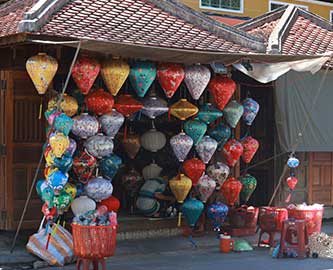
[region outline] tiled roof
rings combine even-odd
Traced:
[[[228,25],[234,26],[238,24],[243,23],[247,20],[244,19],[232,18],[221,16],[212,15],[208,16],[220,22],[224,23]]]

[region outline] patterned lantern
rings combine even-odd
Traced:
[[[52,166],[54,164],[54,160],[56,157],[53,151],[52,150],[51,146],[49,146],[45,148],[44,152],[44,156],[46,163],[47,166]]]
[[[67,183],[64,188],[64,191],[72,197],[73,200],[76,197],[77,193],[77,189],[75,185],[70,183]]]
[[[73,212],[75,216],[78,216],[83,214],[89,211],[92,211],[96,209],[96,205],[95,201],[91,199],[87,196],[81,196],[75,199],[74,199],[71,205],[72,212]]]
[[[175,117],[176,117],[181,120],[185,120],[190,117],[196,115],[198,112],[198,108],[194,105],[186,100],[187,99],[182,98],[171,106],[169,110],[169,113]]]
[[[128,156],[132,159],[134,159],[139,151],[141,146],[140,143],[140,136],[137,134],[130,134],[126,136],[123,141],[123,145],[124,149]]]
[[[165,146],[166,142],[166,136],[161,132],[159,130],[158,132],[154,126],[153,128],[146,132],[142,135],[140,140],[141,144],[142,147],[148,151],[152,152],[156,152],[160,150]]]
[[[289,194],[285,201],[285,202],[289,203],[291,198],[292,193],[296,186],[298,181],[298,180],[292,173],[292,175],[288,177],[286,181],[289,188]]]
[[[100,64],[96,60],[85,57],[82,57],[76,61],[73,67],[72,74],[72,76],[76,84],[80,90],[82,94],[87,95],[94,83],[100,71]]]
[[[199,193],[199,197],[202,202],[206,203],[208,199],[213,193],[216,187],[216,183],[213,179],[206,175],[203,175],[199,180],[197,187]]]
[[[185,74],[183,66],[179,64],[169,63],[162,63],[158,65],[157,70],[157,77],[160,84],[167,98],[171,98],[175,93],[183,80]]]
[[[71,138],[69,138],[70,142],[69,146],[66,150],[64,154],[65,156],[72,157],[74,154],[77,148],[77,144],[75,140]]]
[[[157,164],[153,161],[152,163],[144,167],[142,171],[143,178],[146,180],[160,177],[160,173],[162,172],[163,168],[162,168]]]
[[[257,184],[257,182],[256,178],[255,178],[249,174],[246,174],[246,175],[239,178],[239,180],[242,184],[243,186],[240,195],[241,199],[246,203],[249,199],[256,188]]]
[[[198,114],[198,119],[203,122],[207,124],[209,124],[213,122],[219,118],[223,116],[223,112],[214,107],[212,104],[208,103],[200,107],[200,110]]]
[[[99,202],[108,198],[112,195],[113,189],[111,182],[101,177],[98,177],[91,180],[86,184],[85,189],[86,192],[88,196],[97,202]]]
[[[241,117],[242,117],[244,110],[243,106],[237,102],[238,101],[233,100],[225,107],[224,112],[227,123],[233,128],[235,128]]]
[[[151,119],[154,119],[159,116],[167,112],[168,112],[169,108],[167,106],[167,102],[160,98],[155,96],[148,96],[143,102],[143,106],[142,113]]]
[[[49,187],[51,187],[54,191],[58,191],[64,188],[68,181],[68,175],[66,172],[65,174],[58,170],[53,171],[55,172],[50,173],[47,179],[47,183]]]
[[[241,182],[235,178],[234,177],[230,177],[224,182],[221,188],[221,191],[228,205],[233,206],[234,206],[239,197],[239,195],[241,191],[243,186]]]
[[[240,143],[242,143],[243,149],[242,158],[245,163],[249,164],[256,153],[259,147],[259,143],[257,140],[250,136],[248,136]]]
[[[207,165],[213,156],[217,148],[217,144],[218,145],[217,141],[213,139],[209,136],[204,136],[201,140],[196,146],[196,150],[198,154],[202,161]]]
[[[62,132],[64,135],[68,136],[73,126],[73,121],[70,117],[63,113],[62,113],[54,119],[54,127],[58,132]]]
[[[129,117],[136,112],[137,112],[142,109],[143,105],[143,104],[134,99],[131,95],[126,94],[124,95],[120,95],[117,100],[116,104],[114,106],[116,110],[126,117]]]
[[[182,212],[184,215],[186,219],[189,226],[194,228],[204,208],[204,204],[200,201],[194,198],[190,198],[186,200],[182,206]]]
[[[184,81],[191,95],[194,100],[198,100],[204,91],[208,84],[210,80],[211,76],[210,70],[206,67],[202,65],[193,65],[191,66],[187,66],[185,69],[185,76]]]
[[[184,129],[185,133],[191,137],[193,139],[194,145],[197,145],[200,141],[206,132],[207,130],[207,125],[204,123],[200,121],[196,120],[187,120],[184,125]]]
[[[96,158],[89,154],[85,151],[83,151],[80,155],[74,158],[73,163],[73,170],[75,174],[80,182],[85,183],[91,178],[97,165],[97,162]]]
[[[156,77],[156,67],[154,63],[153,62],[145,61],[135,61],[131,66],[129,77],[129,80],[135,91],[139,97],[144,97],[152,83],[153,83]]]
[[[113,141],[111,137],[105,136],[103,134],[99,134],[89,138],[85,141],[84,145],[89,154],[93,155],[94,157],[101,158],[108,156],[112,154],[114,146]]]
[[[217,203],[210,205],[207,209],[207,217],[210,219],[215,231],[220,231],[222,225],[226,219],[228,214],[228,207],[224,204],[220,202],[217,202]]]
[[[173,151],[179,162],[183,162],[185,160],[193,145],[193,141],[191,137],[187,135],[183,132],[182,132],[178,134],[172,137],[171,136],[170,142],[171,148],[172,146]]]
[[[55,109],[51,109],[46,111],[44,115],[50,126],[52,126],[54,121],[58,116],[62,114],[62,112],[56,108]]]
[[[292,156],[288,159],[287,164],[289,168],[297,168],[299,166],[300,162],[296,157]]]
[[[197,185],[200,178],[204,173],[206,168],[206,166],[203,161],[197,158],[191,158],[193,159],[186,160],[183,164],[183,168],[185,173],[192,181],[192,185],[195,186]]]
[[[60,170],[61,172],[66,173],[70,170],[73,164],[73,160],[72,157],[70,157],[63,155],[62,158],[54,158],[53,165],[54,166]]]
[[[112,180],[113,178],[116,174],[122,163],[122,159],[116,155],[114,154],[112,154],[108,156],[103,158],[99,163],[99,167],[100,171],[103,176],[104,177],[109,180]]]
[[[224,110],[224,108],[227,104],[232,96],[236,88],[236,83],[231,79],[225,76],[221,75],[215,75],[211,80],[208,86],[209,89],[214,99],[217,106],[219,110]]]
[[[39,54],[31,57],[27,60],[26,65],[26,69],[36,89],[39,94],[45,94],[58,69],[58,64],[56,59],[50,56],[45,53],[39,53]]]
[[[78,109],[78,103],[75,98],[66,94],[64,94],[63,98],[60,104],[60,107],[63,112],[68,116],[71,117],[75,115],[77,113]],[[48,110],[56,109],[57,104],[59,96],[51,99],[48,103]]]
[[[108,212],[118,212],[118,211],[120,207],[120,203],[119,199],[113,196],[112,196],[104,200],[102,200],[99,204],[99,206],[103,205],[107,207]]]
[[[231,167],[234,167],[241,156],[243,152],[243,147],[241,143],[234,139],[230,140],[224,145],[223,150],[223,154],[226,160],[227,165]]]
[[[247,98],[242,102],[243,108],[244,106],[243,121],[244,121],[246,125],[251,126],[255,118],[259,111],[260,106],[259,105],[256,101],[251,98]]]
[[[221,122],[211,130],[207,133],[218,142],[218,150],[220,151],[224,145],[229,139],[231,135],[231,131],[230,127]]]
[[[62,212],[69,208],[73,200],[73,199],[70,194],[67,193],[63,190],[62,190],[59,195],[55,196],[54,199],[54,204],[58,211]]]
[[[130,70],[130,66],[124,61],[119,59],[112,59],[108,60],[107,60],[102,63],[101,74],[104,81],[108,89],[113,96],[116,96],[129,75]]]
[[[52,149],[52,151],[56,157],[61,158],[64,153],[69,146],[70,142],[68,136],[66,136],[62,133],[55,133],[55,134],[50,136],[49,139],[49,143]]]
[[[215,180],[216,184],[216,189],[219,190],[224,182],[227,178],[228,177],[230,172],[230,168],[228,166],[221,162],[217,162],[217,163],[210,165],[207,169],[207,173],[209,177]]]
[[[176,198],[177,202],[179,203],[183,203],[189,192],[192,186],[192,181],[188,177],[183,174],[180,174],[173,178],[169,181],[169,185],[172,192]]]
[[[112,112],[107,114],[102,115],[99,119],[100,124],[102,129],[105,134],[113,139],[123,124],[125,119],[123,115],[115,110],[116,109],[112,109]]]
[[[37,194],[38,194],[42,201],[47,203],[49,207],[53,208],[54,193],[53,189],[48,185],[47,181],[43,180],[39,180],[36,185]]]
[[[114,104],[114,100],[112,95],[110,93],[106,92],[102,89],[97,89],[89,94],[85,99],[85,102],[89,111],[93,112],[98,115],[102,115],[111,112]]]
[[[122,179],[122,183],[125,189],[129,194],[132,197],[134,197],[138,192],[143,182],[142,176],[141,176],[139,172],[132,168],[127,174],[123,175]]]
[[[73,118],[73,122],[72,133],[82,139],[86,139],[97,134],[99,129],[99,123],[97,119],[95,117],[91,116],[87,113],[82,113],[82,114]]]

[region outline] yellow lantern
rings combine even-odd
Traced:
[[[186,100],[187,99],[182,98],[170,107],[170,109],[169,113],[174,116],[178,118],[183,121],[192,116],[196,115],[198,112],[199,111],[197,107],[191,103]]]
[[[113,60],[108,60],[104,62],[103,61],[101,72],[102,77],[108,89],[113,96],[116,96],[119,91],[126,80],[128,76],[130,71],[130,67],[125,61],[118,59],[111,59]]]
[[[73,97],[66,94],[64,94],[62,102],[60,103],[60,107],[65,114],[70,117],[74,116],[77,113],[78,109],[78,104],[77,100]],[[57,97],[53,97],[48,103],[48,110],[50,110],[55,109],[57,104],[58,99]]]
[[[72,197],[72,199],[75,199],[77,193],[77,189],[75,185],[70,183],[67,183],[64,188],[64,191]]]
[[[64,153],[69,146],[70,145],[70,141],[69,138],[62,133],[56,133],[49,138],[49,143],[55,156],[59,158],[61,158]]]

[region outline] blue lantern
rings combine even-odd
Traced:
[[[214,230],[219,231],[221,228],[224,221],[226,220],[229,208],[224,204],[220,202],[218,202],[215,204],[210,205],[207,209],[207,215],[211,222],[214,228]]]
[[[199,120],[207,124],[209,124],[213,122],[219,118],[223,116],[223,112],[214,107],[212,104],[209,103],[202,105],[198,114],[198,116],[197,114]]]
[[[59,170],[55,170],[54,172],[50,173],[47,180],[48,184],[48,186],[55,190],[62,190],[67,183],[68,181],[68,175],[66,172],[65,174],[63,173]]]
[[[68,116],[64,113],[62,113],[57,117],[55,118],[54,123],[54,127],[57,131],[61,132],[67,136],[70,132],[73,126],[73,122],[72,118]]]
[[[231,135],[231,128],[226,125],[222,123],[220,123],[213,129],[208,132],[211,137],[215,139],[218,143],[218,150],[221,150],[224,145],[229,139]]]
[[[105,157],[100,161],[99,166],[101,173],[106,179],[111,180],[113,179],[122,163],[122,162],[121,158],[114,154],[108,155],[110,156]]]
[[[54,166],[59,169],[62,173],[67,173],[71,168],[73,164],[73,158],[68,156],[63,155],[61,158],[54,158],[53,165]]]
[[[204,204],[200,201],[194,198],[190,198],[186,200],[182,206],[182,212],[186,219],[190,227],[194,227],[198,220],[204,208]]]
[[[197,120],[190,120],[185,122],[184,127],[185,133],[191,137],[193,139],[194,145],[197,145],[199,143],[206,132],[207,130],[207,125],[204,123]]]
[[[247,126],[248,125],[251,126],[258,112],[260,107],[259,105],[256,101],[251,98],[247,98],[242,102],[243,108],[244,106],[243,120]]]

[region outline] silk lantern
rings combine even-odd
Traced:
[[[168,112],[169,108],[167,106],[167,102],[160,98],[155,96],[149,96],[143,100],[143,107],[141,111],[142,113],[151,119],[154,119],[159,116],[163,114]]]
[[[65,185],[66,185],[68,181],[68,177],[69,177],[67,173],[62,173],[61,171],[57,170],[56,170],[50,174],[47,179],[48,186],[52,188],[55,191],[63,189]]]
[[[183,164],[183,168],[186,175],[191,179],[192,183],[193,186],[197,186],[199,180],[202,175],[204,174],[206,167],[205,163],[201,160],[197,158],[191,158],[193,159],[186,160]]]
[[[136,93],[139,97],[144,97],[150,87],[154,81],[156,77],[156,67],[154,63],[153,62],[145,61],[136,61],[132,63],[129,75],[129,80]]]
[[[77,190],[76,185],[71,183],[67,183],[64,188],[64,191],[72,197],[73,200],[75,198],[77,194]]]
[[[103,134],[99,134],[89,138],[85,141],[84,146],[88,153],[92,155],[97,158],[102,158],[110,155],[113,151],[114,146],[113,141],[111,137],[105,136]]]
[[[200,111],[198,113],[198,119],[203,122],[207,124],[210,124],[219,118],[223,116],[223,112],[214,107],[212,104],[208,103],[206,103],[200,107]]]
[[[116,155],[115,154],[111,154],[111,155],[104,157],[99,163],[99,167],[100,171],[103,176],[104,177],[109,180],[112,180],[117,173],[122,163],[122,159]]]
[[[71,138],[69,138],[70,142],[70,143],[64,154],[65,156],[72,157],[74,154],[77,148],[77,144],[75,140]]]
[[[70,142],[68,136],[66,136],[62,133],[57,133],[55,134],[50,136],[49,139],[49,143],[55,156],[58,158],[61,158],[64,153],[69,146]]]
[[[241,143],[234,139],[230,140],[224,145],[223,150],[223,154],[225,159],[228,166],[233,167],[234,167],[241,156],[243,152],[243,147]]]
[[[199,193],[199,197],[202,202],[206,203],[208,199],[213,193],[216,187],[216,182],[211,178],[207,175],[203,175],[199,180],[197,187],[197,189]]]
[[[80,90],[83,95],[87,95],[94,83],[100,71],[100,64],[96,60],[86,57],[80,57],[75,63],[72,70],[72,76],[76,84]]]
[[[73,126],[73,121],[70,117],[63,113],[59,114],[54,120],[54,129],[59,132],[63,133],[64,135],[68,136]]]
[[[139,151],[141,146],[140,143],[140,136],[137,134],[129,134],[125,137],[123,141],[123,146],[126,153],[131,159],[134,159]]]
[[[178,134],[172,137],[171,136],[170,142],[171,148],[172,146],[173,151],[179,162],[183,162],[185,160],[193,145],[193,139],[189,136],[187,135],[183,132],[182,132]]]
[[[231,131],[230,127],[221,122],[208,132],[208,134],[218,142],[218,150],[220,150],[229,139],[231,135]]]
[[[248,136],[243,140],[241,142],[243,149],[242,158],[245,163],[250,163],[257,151],[259,147],[259,143],[257,140],[250,136]]]
[[[54,166],[58,168],[61,172],[66,173],[70,170],[73,164],[73,160],[72,157],[70,157],[63,155],[62,158],[54,158],[53,165]]]
[[[136,100],[130,95],[126,94],[122,95],[121,95],[117,98],[116,103],[114,106],[116,110],[126,117],[129,117],[136,112],[142,109],[143,105],[143,104]]]
[[[55,218],[53,217],[57,215],[57,211],[56,207],[53,206],[53,202],[52,201],[52,206],[49,205],[51,204],[45,203],[43,204],[42,208],[42,212],[44,216],[47,221],[52,220]]]
[[[169,114],[170,114],[177,118],[181,120],[186,120],[186,119],[195,115],[198,113],[198,109],[196,106],[189,102],[184,98],[182,98],[171,106],[169,110]]]
[[[196,120],[187,120],[184,125],[184,129],[185,133],[191,137],[193,139],[194,145],[197,145],[200,141],[206,132],[207,130],[207,125],[204,123],[200,121]]]
[[[37,194],[38,194],[42,201],[47,203],[51,209],[53,206],[54,192],[52,188],[49,186],[47,181],[43,180],[39,180],[36,185]]]
[[[242,102],[243,108],[244,106],[243,121],[244,121],[246,125],[251,126],[259,111],[260,106],[259,105],[256,101],[251,98],[247,98]]]
[[[289,168],[291,168],[295,169],[296,168],[299,166],[300,162],[296,157],[292,156],[288,159],[287,164]]]
[[[196,146],[196,150],[198,154],[202,161],[207,165],[213,156],[217,148],[217,144],[218,145],[217,141],[213,139],[209,136],[204,136],[201,140]]]
[[[188,224],[190,227],[194,228],[196,224],[199,219],[204,208],[204,204],[200,201],[194,198],[190,198],[186,200],[182,206],[182,212],[184,215]]]
[[[86,183],[91,178],[97,166],[97,159],[85,151],[82,151],[78,156],[74,157],[73,162],[73,171],[78,178],[79,182]]]
[[[171,98],[175,93],[179,87],[184,78],[185,73],[182,65],[174,63],[162,63],[157,66],[157,76],[159,83],[161,86],[167,98]]]
[[[287,179],[286,181],[289,189],[289,194],[285,201],[285,202],[289,203],[291,198],[292,193],[295,188],[297,184],[298,180],[292,173]]]
[[[87,196],[81,196],[75,199],[74,199],[71,205],[72,212],[73,212],[75,216],[78,216],[83,214],[89,211],[92,211],[96,209],[96,205],[95,201],[91,199]]]
[[[54,121],[58,116],[62,114],[62,112],[56,108],[48,110],[44,113],[46,119],[48,122],[50,126],[53,126]]]
[[[85,189],[87,195],[91,198],[97,202],[99,202],[110,197],[112,195],[113,189],[111,182],[101,177],[98,177],[91,180],[86,184]]]
[[[158,151],[162,149],[165,146],[166,142],[166,136],[161,132],[156,130],[156,129],[153,125],[153,128],[146,132],[142,135],[140,140],[141,144],[142,147],[148,151],[153,152],[153,153]]]
[[[45,94],[57,71],[58,67],[58,63],[56,59],[50,56],[45,53],[39,53],[39,54],[31,57],[27,60],[26,65],[26,69],[36,89],[39,94]]]
[[[249,199],[256,188],[257,184],[257,182],[256,178],[255,178],[249,174],[246,174],[246,175],[239,178],[239,180],[242,184],[243,186],[240,194],[240,198],[246,203]]]
[[[224,182],[226,180],[230,173],[230,168],[225,164],[221,162],[216,162],[215,164],[211,164],[207,169],[207,173],[209,177],[215,180],[216,184],[216,189],[219,190]]]
[[[100,88],[90,93],[86,96],[85,101],[88,110],[98,115],[102,115],[111,112],[114,104],[114,100],[112,95],[109,93]]]
[[[62,99],[60,103],[60,107],[61,109],[67,116],[71,117],[75,115],[77,113],[78,109],[78,103],[76,99],[70,95],[64,94]],[[60,96],[57,96],[53,98],[48,102],[48,110],[56,109],[57,107],[58,98],[60,98]]]
[[[73,122],[72,133],[82,139],[86,139],[97,134],[99,129],[99,123],[97,119],[95,117],[91,116],[87,113],[82,113],[82,114],[73,118]]]
[[[235,178],[233,177],[229,177],[223,184],[221,188],[221,190],[222,194],[226,201],[228,205],[233,206],[234,206],[239,197],[241,191],[243,186],[241,182]]]
[[[115,110],[116,109],[111,109],[113,110],[109,113],[102,115],[99,119],[99,120],[102,130],[105,134],[113,139],[123,124],[125,119],[123,115]]]
[[[233,128],[236,128],[237,124],[242,116],[244,111],[244,110],[243,106],[239,103],[237,101],[233,100],[225,107],[224,112],[227,123]]]
[[[48,146],[44,151],[44,156],[46,163],[47,166],[52,166],[54,164],[54,160],[56,157],[51,147],[52,146]]]
[[[204,91],[208,84],[210,80],[211,76],[210,70],[205,66],[203,65],[191,65],[193,66],[189,66],[185,67],[185,76],[184,81],[191,95],[194,100],[198,100]]]
[[[61,213],[67,209],[68,209],[71,204],[73,200],[71,195],[67,193],[63,190],[62,190],[59,195],[55,196],[54,199],[54,204],[58,211]]]
[[[105,83],[110,93],[114,96],[116,96],[128,77],[130,70],[130,66],[124,61],[120,59],[110,59],[103,62],[102,61],[101,73],[103,80]]]
[[[113,196],[112,196],[108,198],[103,200],[99,203],[99,206],[103,205],[107,207],[108,212],[118,212],[118,211],[120,207],[120,203],[119,199]]]
[[[207,216],[210,220],[212,224],[215,231],[220,231],[221,228],[227,217],[229,208],[224,204],[220,202],[218,202],[207,207]]]
[[[163,169],[157,164],[153,161],[152,163],[144,167],[142,171],[143,178],[146,180],[150,179],[157,178],[159,177]]]
[[[209,89],[213,97],[218,108],[218,109],[223,110],[227,104],[234,93],[234,92],[236,88],[236,83],[231,79],[225,76],[221,75],[215,75],[211,80],[208,86]]]

